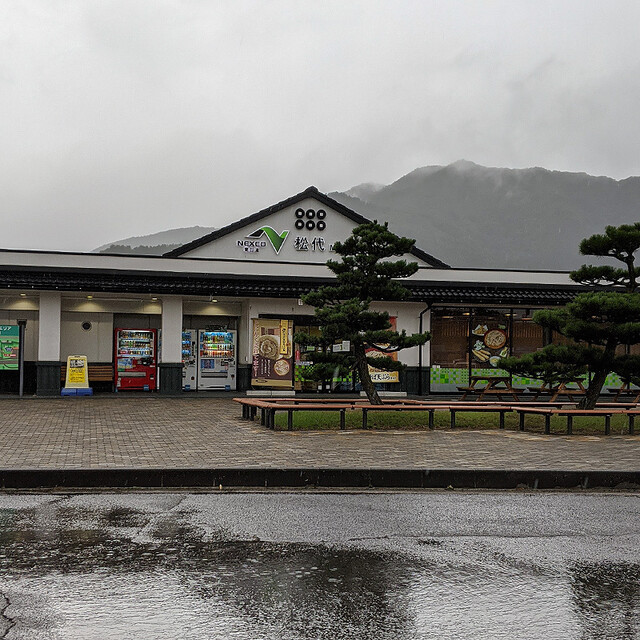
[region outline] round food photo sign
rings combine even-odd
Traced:
[[[502,328],[491,328],[485,324],[479,324],[471,331],[472,335],[476,338],[472,348],[472,355],[474,360],[478,363],[485,366],[488,365],[494,368],[498,367],[500,360],[508,355],[509,349],[507,345],[508,339],[508,333]]]

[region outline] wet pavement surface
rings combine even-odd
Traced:
[[[640,436],[549,436],[524,432],[492,430],[483,431],[443,430],[416,432],[392,431],[274,432],[240,418],[240,407],[229,398],[171,398],[135,396],[122,397],[27,399],[0,399],[0,469],[200,468],[279,468],[294,469],[317,468],[352,469],[526,469],[638,471],[640,467]]]
[[[223,639],[306,640],[466,638],[625,639],[640,638],[640,497],[630,494],[430,492],[414,493],[321,494],[269,493],[0,494],[0,639]]]

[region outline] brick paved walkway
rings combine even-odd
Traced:
[[[510,431],[452,431],[438,430],[430,432],[270,432],[260,426],[240,419],[240,407],[227,398],[200,398],[120,397],[45,399],[0,399],[0,469],[144,468],[261,468],[504,469],[601,470],[640,471],[640,436],[579,437],[548,436]]]

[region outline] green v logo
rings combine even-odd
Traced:
[[[259,238],[266,234],[275,251],[277,255],[289,234],[289,230],[285,230],[279,234],[270,226],[264,226],[255,231],[247,236],[249,238]]]

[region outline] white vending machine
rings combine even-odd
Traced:
[[[182,339],[181,348],[183,369],[182,370],[182,389],[185,391],[195,391],[197,388],[197,370],[198,366],[197,362],[198,356],[197,351],[198,331],[191,329],[185,329],[182,333]]]
[[[214,331],[198,330],[198,372],[197,389],[202,390],[212,389],[221,390],[236,390],[236,371],[237,367],[236,354],[236,331]]]

